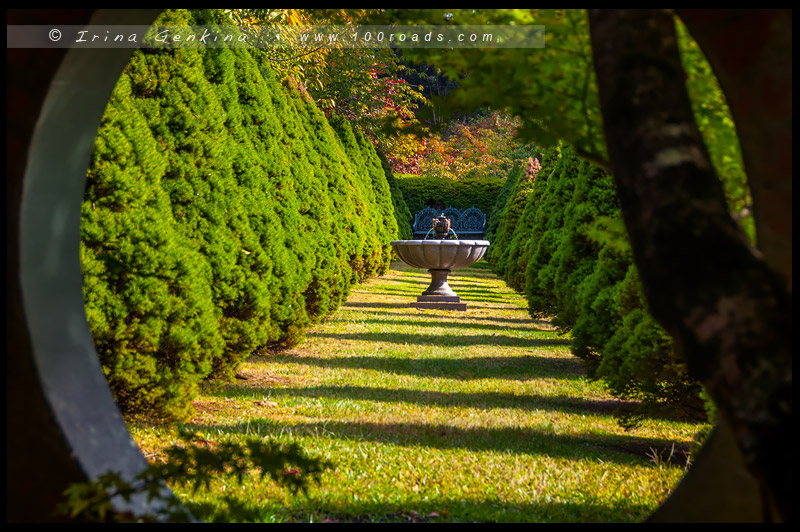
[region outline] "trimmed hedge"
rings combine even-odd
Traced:
[[[412,229],[414,218],[406,203],[401,189],[397,179],[394,175],[384,154],[378,152],[383,169],[390,189],[398,231],[398,239],[407,240],[413,239],[413,233]]]
[[[516,278],[516,273],[519,269],[517,262],[520,244],[527,232],[519,229],[519,224],[523,217],[523,212],[528,209],[528,215],[524,220],[529,220],[534,204],[528,205],[528,198],[534,187],[535,180],[539,175],[543,179],[549,176],[557,159],[557,153],[552,149],[544,152],[542,161],[545,165],[540,165],[538,169],[531,164],[526,166],[526,170],[520,177],[510,198],[506,203],[506,207],[501,212],[500,220],[494,242],[487,251],[487,259],[492,265],[498,275],[507,280]],[[515,281],[511,281],[516,286],[520,285]],[[517,287],[517,291],[522,291],[522,287]]]
[[[498,197],[498,209],[504,209],[488,259],[497,274],[516,290],[525,294],[533,317],[552,317],[554,324],[572,333],[572,351],[585,361],[590,376],[602,379],[618,397],[642,399],[645,408],[665,405],[681,414],[702,417],[703,407],[699,384],[689,379],[683,361],[679,359],[667,334],[648,313],[621,218],[611,178],[599,168],[578,158],[570,147],[559,145],[544,151],[542,170],[533,178],[520,176],[511,199]]]
[[[490,215],[500,192],[506,180],[502,178],[490,178],[457,180],[419,175],[401,174],[396,177],[404,199],[411,216],[409,227],[413,224],[413,216],[428,206],[437,206],[441,208],[453,207],[459,209],[475,207],[487,215],[487,227],[491,220]]]
[[[378,156],[371,144],[361,132],[353,131],[348,120],[342,117],[335,117],[330,121],[345,152],[356,170],[354,183],[358,192],[355,197],[363,199],[361,215],[364,219],[358,220],[364,225],[366,244],[371,248],[379,252],[370,256],[363,266],[365,278],[375,275],[381,275],[388,270],[391,259],[392,248],[389,242],[397,236],[397,224],[394,214],[388,182]]]
[[[332,127],[313,102],[298,89],[278,83],[259,54],[244,49],[137,49],[116,86],[99,128],[83,206],[81,254],[87,315],[102,365],[118,403],[125,413],[182,419],[191,414],[191,402],[204,378],[230,378],[247,355],[271,344],[293,345],[302,340],[305,327],[339,307],[353,283],[385,272],[389,264],[389,241],[397,236],[397,225],[389,185],[377,154],[360,132],[354,132],[347,121]],[[219,11],[179,11],[163,12],[157,23],[208,25],[225,22]]]
[[[523,175],[525,175],[526,171],[525,165],[518,162],[510,171],[499,192],[495,203],[487,217],[486,235],[486,240],[493,241],[496,236],[498,228],[500,224],[502,214],[506,209],[512,198],[518,184]]]

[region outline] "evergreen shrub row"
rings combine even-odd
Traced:
[[[666,406],[674,413],[702,417],[703,402],[700,398],[700,385],[688,378],[686,368],[676,353],[669,337],[648,312],[617,203],[611,177],[599,167],[578,158],[569,146],[559,145],[544,151],[540,169],[529,163],[526,169],[516,168],[510,173],[506,189],[498,197],[496,208],[501,214],[487,257],[495,272],[517,291],[525,294],[533,317],[552,317],[554,324],[572,333],[572,351],[584,360],[590,376],[603,379],[613,393],[622,398],[641,399],[646,410]]]
[[[413,231],[412,229],[414,218],[405,200],[397,178],[394,175],[384,154],[378,152],[382,166],[384,170],[391,194],[392,201],[394,208],[394,213],[398,228],[398,238],[404,240],[409,240],[413,238]]]
[[[104,371],[122,412],[180,419],[191,414],[191,403],[204,379],[230,378],[244,359],[258,348],[277,344],[291,346],[302,340],[305,327],[339,307],[353,284],[389,269],[390,241],[398,236],[398,225],[387,175],[372,145],[346,121],[329,122],[302,90],[276,80],[258,51],[220,48],[180,49],[137,49],[113,92],[97,136],[82,209],[81,252],[87,316]],[[206,25],[225,22],[218,11],[166,11],[156,23]]]

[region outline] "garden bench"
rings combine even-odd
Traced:
[[[457,235],[459,239],[466,240],[478,240],[483,239],[485,233],[486,223],[486,215],[479,209],[475,207],[471,207],[461,210],[451,207],[442,210],[438,210],[431,207],[426,207],[415,215],[414,223],[412,227],[414,239],[424,239],[426,235],[432,227],[432,219],[443,214],[447,218],[451,221],[450,227]]]

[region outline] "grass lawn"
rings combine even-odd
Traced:
[[[530,319],[524,299],[506,287],[483,262],[450,275],[450,285],[469,306],[466,312],[415,309],[408,306],[430,281],[428,273],[396,262],[385,276],[354,287],[344,307],[308,332],[307,340],[292,350],[255,355],[243,366],[235,383],[207,391],[195,404],[198,414],[186,427],[212,442],[254,435],[299,442],[306,450],[335,464],[305,496],[295,496],[254,475],[243,487],[223,477],[195,494],[180,485],[172,488],[201,520],[225,519],[229,504],[247,509],[252,520],[271,522],[297,521],[570,522],[641,521],[663,501],[685,473],[686,452],[699,425],[653,418],[626,432],[611,414],[624,404],[606,392],[601,383],[586,379],[580,360],[569,352],[569,340],[544,321]],[[175,428],[140,425],[130,426],[134,436],[147,455],[157,459],[159,450],[175,440]]]

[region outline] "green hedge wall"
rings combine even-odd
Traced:
[[[535,176],[518,174],[513,196],[498,198],[498,209],[502,209],[501,219],[488,258],[496,273],[515,289],[525,294],[533,317],[552,317],[555,325],[571,332],[573,353],[585,360],[590,376],[603,379],[611,391],[620,397],[641,399],[645,409],[666,406],[672,410],[698,418],[704,416],[699,384],[689,379],[684,364],[677,355],[668,336],[648,313],[618,207],[611,177],[599,168],[578,158],[570,147],[559,145],[544,151],[541,171]]]
[[[413,223],[413,216],[427,206],[438,205],[442,208],[451,207],[462,209],[475,206],[487,215],[487,227],[491,220],[490,215],[500,192],[506,180],[502,178],[468,179],[462,180],[405,174],[395,176],[411,216],[409,226]]]
[[[497,203],[493,210],[500,213],[500,218],[492,244],[487,251],[487,259],[492,265],[496,273],[505,280],[515,279],[520,268],[517,262],[520,246],[523,236],[527,234],[524,230],[519,230],[519,224],[523,217],[523,213],[527,208],[528,214],[525,220],[530,219],[533,205],[528,205],[528,197],[533,189],[535,180],[538,175],[543,179],[552,172],[559,153],[554,148],[544,152],[542,159],[543,165],[536,174],[531,167],[527,167],[517,180],[509,199],[505,200],[505,207],[501,208],[502,194],[498,199]],[[516,281],[511,281],[518,291],[523,291]]]
[[[511,169],[500,190],[491,211],[488,213],[485,239],[491,242],[495,239],[502,215],[512,198],[518,184],[523,175],[525,175],[525,166],[517,161],[517,164]]]
[[[398,239],[408,240],[413,238],[413,233],[412,228],[414,217],[405,201],[403,194],[397,179],[392,172],[389,164],[383,153],[378,152],[383,169],[390,189],[398,231]]]
[[[230,378],[245,357],[258,348],[272,344],[293,345],[302,340],[304,328],[340,305],[353,283],[387,271],[391,238],[397,238],[397,225],[387,177],[372,146],[346,122],[332,125],[301,90],[279,84],[259,54],[242,49],[150,50],[137,50],[116,86],[99,128],[82,208],[81,251],[87,316],[103,368],[122,412],[181,419],[191,414],[191,402],[204,378]],[[160,24],[212,24],[225,22],[220,12],[167,11],[158,19]]]

